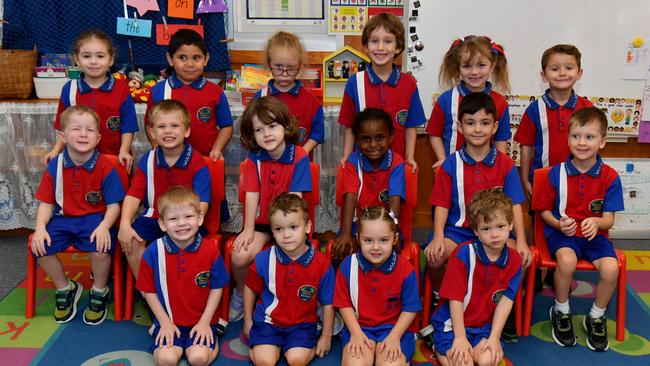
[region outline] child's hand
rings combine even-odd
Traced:
[[[160,325],[160,329],[157,335],[155,340],[155,344],[159,347],[164,347],[162,346],[170,347],[174,346],[174,337],[180,337],[180,332],[178,328],[172,323],[165,323]]]
[[[581,222],[581,228],[583,236],[588,240],[591,240],[597,235],[598,231],[598,223],[597,223],[595,218],[591,217],[589,217]]]
[[[378,349],[380,354],[385,354],[384,361],[395,362],[400,358],[402,354],[400,342],[399,338],[393,337],[389,334],[384,340],[378,344]]]
[[[437,161],[432,165],[433,170],[434,169],[438,167],[441,166],[444,160],[445,159],[441,159]]]
[[[531,264],[532,260],[532,252],[529,247],[524,238],[521,240],[517,240],[516,245],[516,249],[517,251],[520,255],[522,259],[522,268],[526,268]]]
[[[216,149],[212,149],[210,153],[210,158],[214,161],[221,159],[223,160],[223,154],[221,150]]]
[[[366,352],[371,352],[373,346],[371,342],[363,332],[360,332],[360,334],[352,334],[346,349],[347,352],[351,353],[352,357],[359,359],[361,358],[365,358]]]
[[[250,331],[252,327],[252,319],[247,319],[245,316],[242,330],[246,338],[250,339]]]
[[[210,324],[206,324],[199,322],[191,329],[190,334],[190,338],[195,336],[194,341],[192,345],[199,345],[209,347],[214,343],[214,336]]]
[[[451,362],[449,364],[456,365],[464,365],[470,363],[471,360],[473,360],[473,349],[466,337],[455,337],[451,348],[447,352],[447,356]]]
[[[574,219],[567,216],[564,216],[560,218],[559,223],[560,228],[563,234],[570,237],[575,235],[577,228],[577,224],[575,220]]]
[[[126,255],[130,255],[131,253],[133,241],[143,242],[144,241],[136,232],[131,225],[126,226],[121,226],[118,233],[118,240],[120,243],[123,251]]]
[[[254,230],[246,230],[246,229],[240,233],[235,240],[233,244],[233,248],[234,252],[238,252],[239,253],[242,249],[247,250],[249,245],[251,244],[254,238]]]
[[[522,182],[523,187],[525,195],[529,202],[532,202],[532,185],[528,179],[524,179]]]
[[[332,253],[333,257],[338,258],[344,258],[351,254],[352,250],[357,247],[356,239],[352,235],[346,234],[340,234],[334,241],[332,247]]]
[[[316,355],[320,358],[324,358],[329,352],[331,348],[331,336],[321,335],[316,346],[316,351],[315,349]]]
[[[47,166],[50,160],[51,160],[58,155],[58,152],[57,152],[53,150],[45,154],[43,158],[44,165],[46,165]]]
[[[51,246],[51,239],[47,231],[43,229],[37,229],[34,233],[32,237],[31,249],[33,254],[38,256],[42,256],[46,255],[46,251],[45,246]]]
[[[339,163],[343,169],[345,167],[348,157],[349,156],[342,156],[342,157],[339,161]]]
[[[494,339],[492,337],[482,340],[478,345],[479,353],[490,352],[490,365],[497,366],[503,357],[503,351],[499,338]]]
[[[412,159],[408,160],[407,160],[404,162],[412,168],[412,173],[415,174],[418,170],[418,165],[416,161]]]
[[[128,151],[124,151],[120,150],[118,157],[118,159],[121,165],[126,167],[127,172],[131,172],[133,161],[134,160],[132,155]]]
[[[110,234],[108,228],[106,228],[104,224],[100,223],[97,227],[92,233],[90,237],[90,242],[96,241],[96,246],[97,252],[102,253],[108,252],[110,250],[112,242]]]
[[[443,259],[445,247],[444,242],[444,238],[435,237],[427,246],[424,251],[426,258],[429,263],[437,263]]]

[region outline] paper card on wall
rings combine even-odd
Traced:
[[[117,24],[116,33],[119,34],[131,36],[145,37],[149,38],[151,35],[152,22],[150,20],[142,19],[129,18],[125,18],[117,17]]]
[[[193,19],[194,15],[194,0],[168,0],[168,16],[171,17],[190,19]]]
[[[208,13],[227,12],[228,10],[227,3],[226,5],[225,0],[200,0],[196,12],[197,14],[202,13]]]
[[[168,24],[165,28],[165,24],[156,24],[156,45],[168,45],[172,35],[181,29],[190,29],[195,31],[199,33],[203,38],[204,34],[204,30],[202,25],[175,24]]]
[[[126,0],[127,5],[136,8],[138,12],[141,18],[148,10],[155,11],[159,11],[159,6],[157,0]]]

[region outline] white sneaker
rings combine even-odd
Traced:
[[[335,311],[335,315],[333,325],[333,336],[338,335],[342,330],[344,326],[344,323],[338,311]],[[317,330],[319,333],[322,329],[322,325],[323,321],[322,316],[322,307],[319,302],[317,309],[317,313],[318,317],[317,326]]]
[[[229,315],[229,322],[235,322],[241,320],[243,317],[243,297],[239,292],[236,287],[232,293],[230,300]]]

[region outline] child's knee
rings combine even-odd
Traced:
[[[293,366],[307,365],[313,357],[313,350],[305,349],[290,349],[285,353],[285,357],[288,365]]]
[[[566,248],[562,248],[556,252],[556,260],[558,269],[563,272],[572,272],[575,270],[577,263],[577,258],[574,252],[570,249]]]
[[[182,353],[182,349],[178,353],[179,347],[159,347],[154,352],[154,358],[156,365],[164,366],[169,365],[176,366],[180,360]]]
[[[243,251],[243,250],[239,252],[233,252],[231,256],[231,263],[234,268],[240,268],[249,266],[252,261],[254,257],[254,255],[249,251]]]
[[[195,366],[208,365],[212,362],[211,358],[212,350],[210,347],[200,346],[192,346],[186,350],[186,354],[189,364]]]
[[[599,274],[602,279],[613,282],[617,279],[619,272],[619,268],[616,259],[612,258],[603,258],[602,262],[599,267]]]

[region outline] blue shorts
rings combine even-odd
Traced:
[[[474,233],[472,229],[470,228],[451,226],[446,226],[444,230],[444,237],[452,240],[457,244],[464,243],[470,241],[477,241],[478,237]],[[423,250],[433,239],[433,230],[429,235],[426,242],[421,245]]]
[[[316,323],[301,323],[294,326],[286,327],[280,327],[275,325],[262,322],[253,321],[250,333],[248,345],[251,348],[258,345],[274,345],[280,347],[283,353],[286,353],[289,349],[297,347],[312,349],[317,345],[317,327]]]
[[[165,232],[161,229],[157,218],[146,217],[141,215],[133,222],[132,227],[136,232],[147,244],[152,242],[164,236]],[[207,231],[202,225],[199,229],[200,234],[205,237],[207,235]]]
[[[454,330],[444,331],[444,324],[436,322],[434,322],[434,350],[445,357],[447,352],[452,346],[454,337]],[[473,348],[483,339],[488,339],[493,324],[489,323],[481,327],[466,327],[465,330],[467,339]]]
[[[51,241],[51,246],[45,246],[46,256],[55,254],[64,251],[72,245],[78,250],[86,252],[97,252],[96,242],[90,242],[90,236],[104,218],[104,213],[96,213],[78,217],[66,217],[58,215],[53,216],[47,225],[46,230],[50,237]],[[108,251],[111,255],[114,252],[117,235],[117,229],[112,226],[109,230],[113,243]]]
[[[616,258],[616,254],[614,250],[613,245],[609,239],[602,234],[598,234],[590,241],[583,237],[579,237],[575,236],[571,237],[565,236],[561,231],[553,230],[546,238],[548,245],[549,252],[555,257],[556,251],[565,247],[570,248],[575,252],[578,259],[584,259],[592,262],[604,257],[611,257]]]
[[[393,324],[386,324],[374,327],[361,327],[362,330],[367,337],[377,343],[382,342],[387,337],[394,326]],[[400,339],[400,346],[402,352],[405,356],[408,363],[411,359],[415,351],[415,338],[413,332],[406,331]],[[349,343],[351,336],[346,326],[344,327],[340,334],[341,334],[342,344],[344,348]]]
[[[174,346],[178,346],[184,350],[192,346],[194,341],[195,337],[190,337],[190,332],[193,327],[185,326],[177,326],[180,332],[180,337],[174,336],[174,340],[173,342]],[[160,329],[160,325],[157,320],[154,320],[152,334],[154,342],[150,347],[149,350],[152,354],[159,346],[154,343]],[[217,325],[212,323],[211,327],[214,343],[210,344],[203,343],[197,345],[202,345],[215,349],[218,342],[217,333]]]

